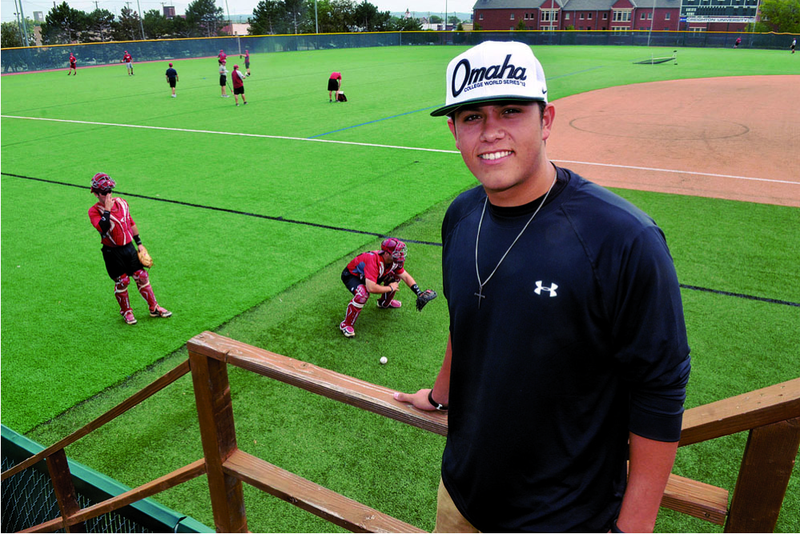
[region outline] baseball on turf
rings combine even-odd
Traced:
[[[386,358],[385,356],[380,358],[380,362],[383,366],[384,365],[388,362],[387,356]]]

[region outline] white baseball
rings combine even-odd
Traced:
[[[388,362],[387,356],[386,358],[385,356],[380,358],[380,362],[383,366],[384,365]]]

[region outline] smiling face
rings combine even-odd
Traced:
[[[548,103],[541,114],[539,104],[535,102],[500,102],[491,104],[462,107],[458,109],[448,123],[467,167],[484,187],[491,203],[498,206],[518,206],[532,201],[544,194],[550,186],[555,171],[546,154],[546,141],[550,135],[555,113],[554,107]]]

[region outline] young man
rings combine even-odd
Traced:
[[[338,97],[341,87],[342,82],[342,78],[341,73],[337,72],[333,72],[330,76],[328,81],[329,101],[330,102],[338,101]],[[332,100],[332,96],[335,91],[335,98]]]
[[[123,59],[122,61],[126,64],[128,75],[130,76],[134,74],[133,70],[132,61],[132,57],[127,50],[124,53]]]
[[[219,73],[220,75],[219,82],[221,89],[221,97],[226,98],[230,96],[226,93],[227,77],[228,72],[226,67],[224,63],[220,63],[219,68]]]
[[[795,37],[792,41],[790,48],[791,49],[791,53],[793,54],[795,53],[796,45],[796,39]]]
[[[246,72],[249,77],[250,74],[250,55],[248,49],[247,50],[246,48],[244,57]]]
[[[149,280],[149,276],[139,260],[138,249],[142,244],[137,226],[130,214],[129,207],[126,201],[112,196],[112,191],[116,184],[107,174],[99,173],[92,178],[91,191],[98,200],[88,211],[91,223],[101,236],[102,252],[108,274],[115,284],[115,296],[120,307],[120,313],[127,324],[134,326],[137,322],[130,305],[127,288],[132,276],[140,293],[147,303],[151,317],[162,318],[170,317],[172,313],[158,304]]]
[[[173,63],[169,63],[169,67],[166,71],[166,79],[170,87],[172,92],[171,96],[174,98],[176,97],[176,85],[179,80],[178,73],[173,67]]]
[[[225,65],[227,56],[225,52],[221,49],[218,55],[218,61],[219,65]]]
[[[233,70],[231,77],[232,77],[233,90],[235,101],[235,105],[239,106],[238,100],[240,94],[243,102],[243,106],[247,104],[245,96],[244,83],[244,79],[248,76],[240,70],[238,65],[234,65]]]
[[[546,146],[556,113],[548,98],[545,73],[527,44],[510,42],[485,42],[456,57],[447,67],[447,103],[431,115],[445,115],[463,161],[481,184],[454,199],[442,225],[443,285],[451,321],[444,361],[432,388],[394,396],[422,410],[449,409],[449,428],[442,462],[436,532],[565,532],[652,531],[677,448],[690,363],[679,284],[663,233],[648,216],[623,199],[548,160]]]
[[[381,295],[377,302],[378,308],[400,308],[402,303],[394,298],[401,280],[419,296],[422,292],[411,275],[404,268],[407,251],[406,243],[394,238],[386,238],[381,245],[381,250],[361,253],[349,262],[342,272],[341,279],[353,296],[347,307],[345,319],[340,325],[340,329],[346,337],[355,337],[354,324],[371,294],[377,294]]]
[[[69,67],[68,76],[74,72],[75,75],[77,75],[77,61],[74,55],[70,52],[69,61]]]

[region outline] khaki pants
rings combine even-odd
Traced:
[[[440,481],[437,497],[437,514],[435,527],[433,532],[438,533],[478,533],[479,531],[467,521],[457,508],[441,480]]]

